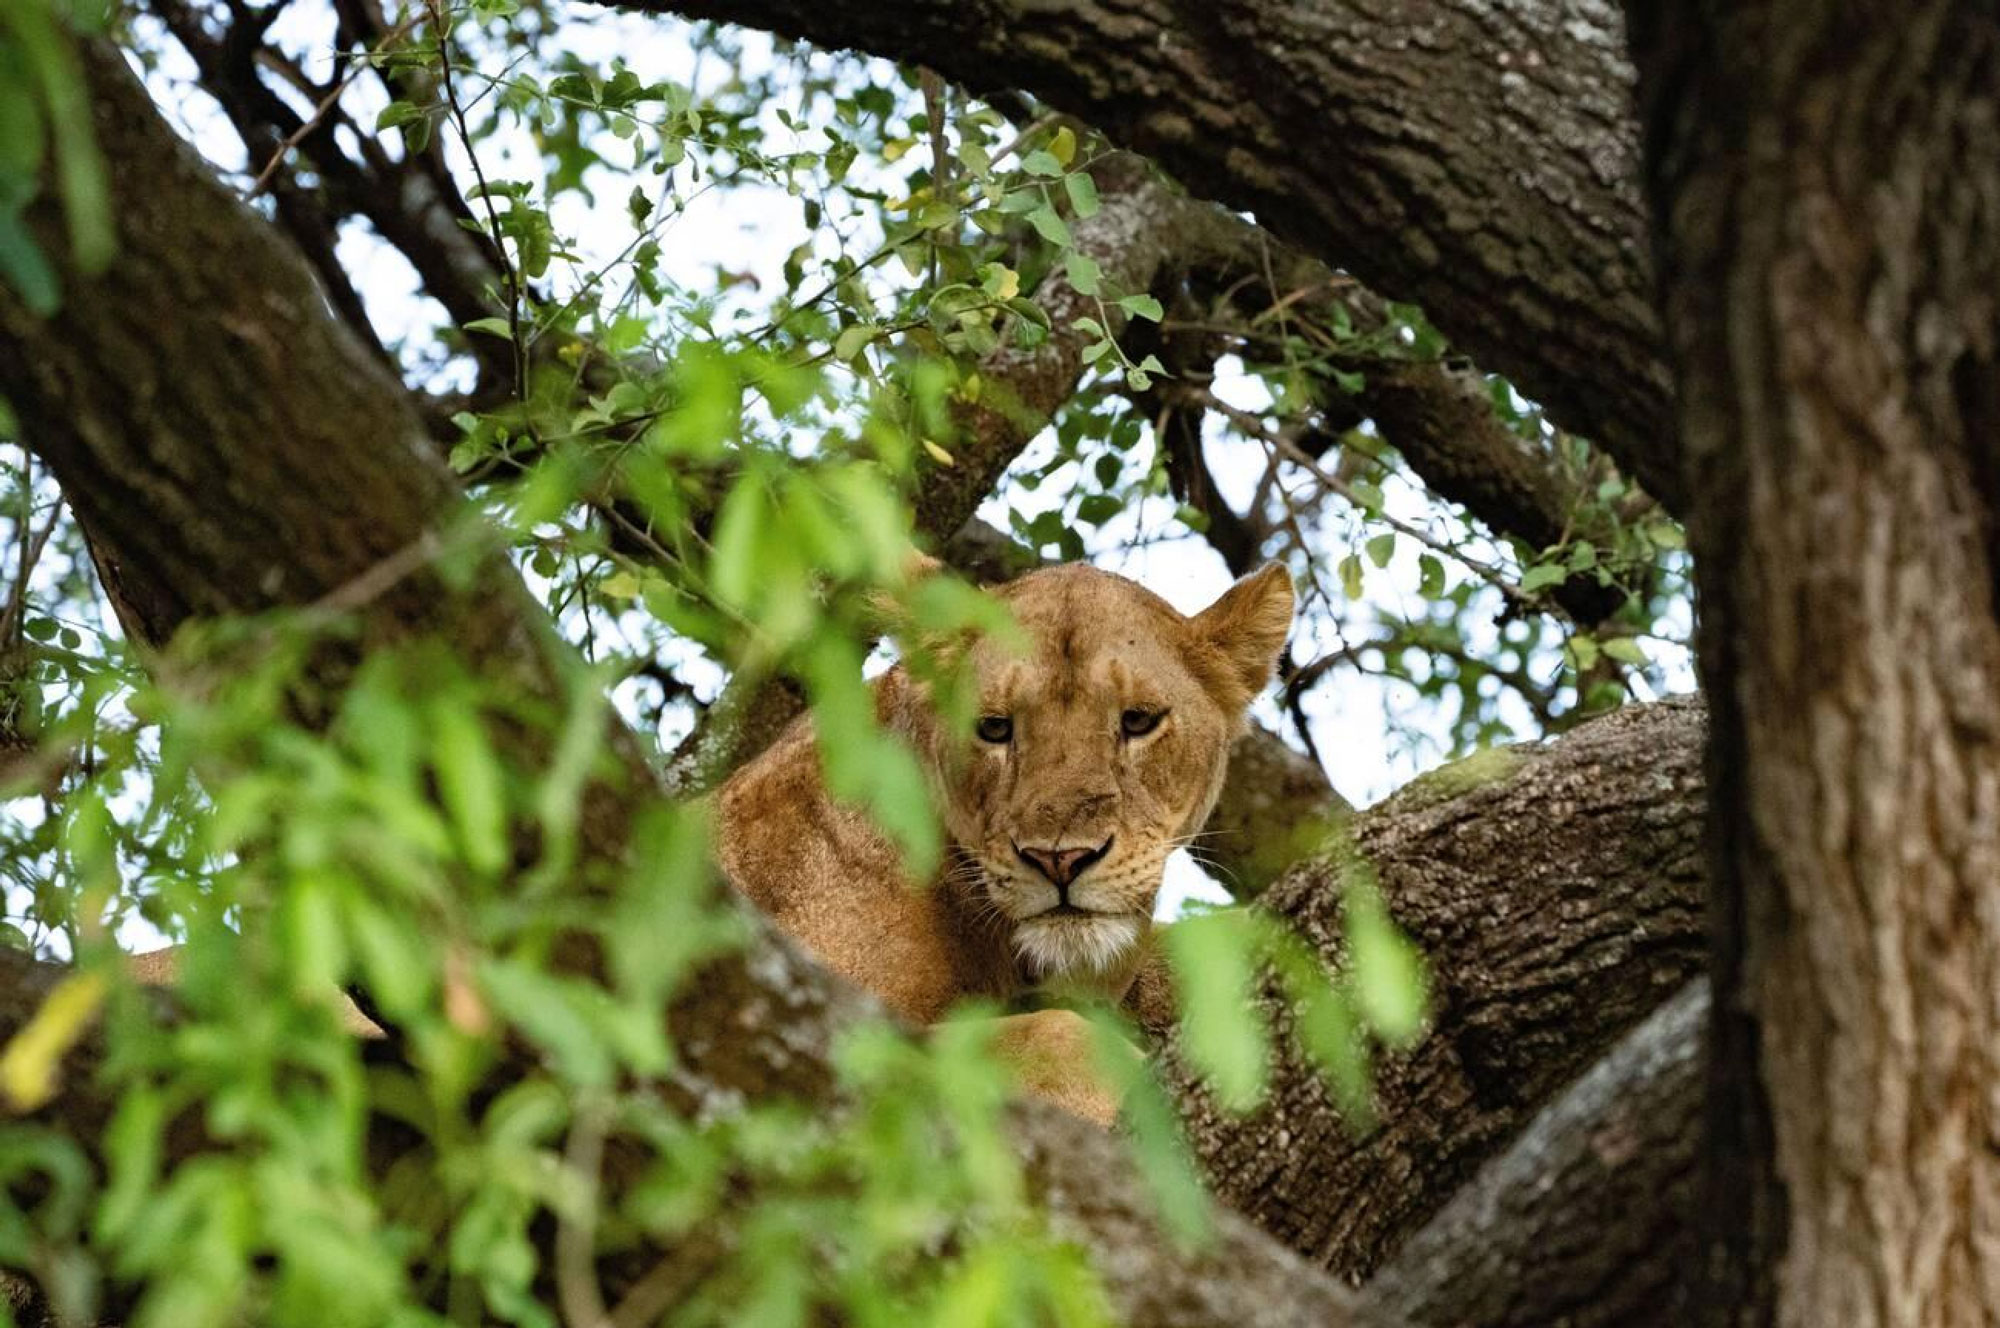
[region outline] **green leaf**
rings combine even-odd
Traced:
[[[1601,642],[1603,654],[1622,663],[1645,668],[1651,662],[1640,642],[1628,637],[1615,637]]]
[[[1163,309],[1159,301],[1149,294],[1141,293],[1120,298],[1117,303],[1128,315],[1157,323],[1163,318]]]
[[[1349,890],[1347,935],[1353,987],[1358,1007],[1371,1028],[1389,1044],[1402,1047],[1414,1041],[1422,1029],[1427,999],[1427,980],[1424,963],[1414,945],[1393,924],[1372,891]]]
[[[1063,164],[1048,150],[1036,150],[1025,155],[1022,160],[1022,168],[1030,174],[1045,177],[1055,177],[1063,174]]]
[[[1275,967],[1291,1006],[1294,1037],[1336,1095],[1341,1112],[1356,1128],[1367,1129],[1373,1122],[1373,1106],[1369,1089],[1369,1045],[1361,1030],[1360,1021],[1347,994],[1332,981],[1318,954],[1295,936],[1285,934],[1278,945]]]
[[[285,950],[285,970],[293,992],[305,1001],[327,1002],[333,996],[347,964],[345,939],[335,885],[327,873],[301,871],[280,899],[279,919]]]
[[[1428,598],[1435,598],[1443,594],[1445,587],[1445,573],[1443,563],[1435,556],[1427,552],[1419,555],[1419,568],[1420,578],[1419,593]]]
[[[1023,297],[1013,297],[1004,301],[1005,307],[1041,332],[1047,332],[1052,326],[1051,320],[1047,312],[1034,302]]]
[[[1684,549],[1686,545],[1685,535],[1681,527],[1669,520],[1661,519],[1646,523],[1644,530],[1647,539],[1659,549],[1671,551]]]
[[[1103,525],[1124,510],[1124,503],[1114,495],[1099,493],[1086,495],[1078,504],[1078,519],[1094,525]]]
[[[1363,592],[1363,566],[1359,557],[1350,554],[1342,559],[1338,565],[1338,572],[1346,597],[1350,600],[1359,600]]]
[[[1060,246],[1069,246],[1072,242],[1072,235],[1067,225],[1051,206],[1045,202],[1028,214],[1027,220],[1044,240]]]
[[[1101,271],[1099,265],[1092,259],[1079,251],[1071,250],[1065,256],[1065,269],[1069,282],[1082,295],[1095,295],[1099,293]]]
[[[1550,564],[1544,563],[1528,568],[1521,578],[1520,587],[1523,592],[1531,594],[1547,587],[1561,584],[1568,578],[1569,572],[1567,568],[1559,564]]]
[[[1101,212],[1101,203],[1093,178],[1086,173],[1078,172],[1064,176],[1064,186],[1076,216],[1080,219],[1089,219]]]
[[[572,1084],[595,1087],[610,1083],[616,1066],[602,1031],[602,1007],[609,999],[603,989],[554,976],[533,965],[517,961],[495,959],[480,964],[480,990],[507,1020],[550,1054],[562,1076]]]
[[[408,101],[394,100],[383,107],[376,117],[375,127],[378,132],[401,126],[424,117],[424,111]]]
[[[115,224],[110,204],[108,170],[94,136],[93,119],[84,73],[64,30],[48,6],[15,3],[3,11],[15,37],[40,85],[47,112],[45,121],[54,149],[57,189],[63,204],[74,264],[85,273],[101,272],[114,254],[116,239]]]
[[[1392,532],[1377,535],[1368,540],[1364,547],[1368,557],[1378,569],[1386,568],[1393,557],[1397,536]]]
[[[468,332],[475,332],[511,341],[513,334],[512,327],[507,319],[499,317],[484,317],[463,323],[463,329]]]
[[[1077,137],[1069,125],[1060,126],[1052,137],[1048,146],[1048,153],[1060,166],[1067,168],[1074,160],[1077,147]]]
[[[505,802],[499,760],[487,738],[482,721],[471,705],[442,703],[432,711],[433,761],[437,774],[441,799],[453,822],[463,860],[476,871],[489,876],[499,874],[511,857]]]
[[[15,216],[0,211],[0,276],[20,297],[30,313],[38,317],[46,317],[54,313],[60,305],[60,286],[56,272],[32,235]]]
[[[1256,1001],[1256,921],[1238,909],[1182,920],[1161,933],[1182,999],[1182,1049],[1195,1069],[1208,1080],[1219,1103],[1238,1113],[1253,1108],[1264,1094],[1268,1071],[1268,1035]]]
[[[833,357],[843,362],[851,362],[881,334],[879,329],[869,324],[859,324],[843,329],[834,342]]]

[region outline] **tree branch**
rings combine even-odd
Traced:
[[[1449,1328],[1476,1323],[1485,1328],[1664,1328],[1685,1322],[1681,1293],[1694,1260],[1707,1020],[1710,1013],[1707,980],[1696,979],[1625,1037],[1608,1055],[1540,1112],[1518,1140],[1487,1166],[1368,1283],[1369,1301],[1421,1328]]]
[[[1424,950],[1432,969],[1432,1027],[1415,1049],[1379,1061],[1373,1082],[1379,1125],[1365,1136],[1352,1130],[1315,1070],[1290,1050],[1277,1059],[1268,1103],[1242,1120],[1220,1110],[1168,1050],[1172,1081],[1184,1099],[1192,1142],[1221,1197],[1306,1256],[1348,1277],[1366,1276],[1523,1126],[1541,1103],[1702,968],[1706,933],[1703,912],[1703,710],[1690,702],[1668,702],[1616,711],[1551,743],[1493,750],[1424,777],[1353,821],[1353,843],[1374,867],[1389,910]],[[1320,859],[1289,872],[1260,902],[1291,922],[1332,963],[1341,954],[1341,888],[1335,861]],[[1264,1010],[1282,1028],[1288,1003],[1275,989],[1265,991]]]
[[[1384,5],[1347,0],[1301,7],[1264,0],[1090,0],[1058,5],[1018,0],[631,0],[622,7],[729,21],[930,67],[978,91],[1003,85],[1028,91],[1158,161],[1200,194],[1255,213],[1268,228],[1395,297],[1415,302],[1466,354],[1516,383],[1568,429],[1599,440],[1629,473],[1676,512],[1684,493],[1668,417],[1671,393],[1658,320],[1622,21],[1616,9],[1590,0],[1529,0],[1501,6],[1457,0]]]

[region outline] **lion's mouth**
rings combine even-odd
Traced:
[[[1049,919],[1072,918],[1093,919],[1108,916],[1100,911],[1084,908],[1064,902],[1031,916],[1024,921],[1037,921]]]

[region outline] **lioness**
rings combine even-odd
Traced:
[[[929,1024],[968,996],[1007,1001],[1031,992],[1096,995],[1116,1004],[1133,985],[1168,855],[1200,829],[1221,791],[1228,751],[1252,698],[1270,679],[1293,614],[1293,592],[1285,569],[1272,563],[1238,582],[1207,609],[1189,618],[1130,579],[1079,564],[1040,570],[997,590],[1031,642],[1025,655],[984,640],[969,649],[981,707],[971,733],[946,731],[916,681],[896,667],[874,683],[879,720],[909,741],[927,770],[949,839],[944,865],[929,883],[906,880],[895,848],[861,812],[833,800],[822,783],[810,719],[802,719],[724,785],[719,794],[719,854],[734,885],[829,966],[913,1021]],[[1076,1028],[1047,1021],[1002,1029],[1003,1042],[1078,1041]],[[1102,1103],[1069,1104],[1102,1119]]]
[[[834,801],[823,787],[810,719],[802,719],[719,790],[718,854],[731,883],[827,964],[913,1022],[929,1024],[966,997],[1009,1000],[1028,993],[1087,994],[1118,1003],[1133,986],[1167,856],[1201,827],[1221,790],[1228,750],[1251,699],[1269,680],[1292,618],[1293,592],[1285,571],[1273,563],[1238,582],[1206,610],[1189,618],[1129,579],[1079,564],[1032,573],[997,591],[1032,643],[1024,656],[983,641],[969,651],[982,705],[972,734],[944,731],[917,683],[897,667],[874,683],[879,719],[910,741],[928,769],[950,841],[943,869],[928,883],[906,880],[896,850],[863,813]],[[1087,1033],[1076,1016],[1058,1009],[1001,1020],[996,1043],[1030,1090],[1104,1124],[1117,1108],[1090,1070]],[[171,949],[132,957],[134,975],[149,983],[173,983],[179,955]],[[348,1002],[345,1021],[364,1036],[381,1032]]]

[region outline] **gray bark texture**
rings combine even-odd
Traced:
[[[1707,981],[1698,978],[1630,1032],[1612,1051],[1546,1106],[1512,1145],[1485,1167],[1369,1281],[1370,1301],[1416,1328],[1549,1328],[1670,1328],[1685,1321],[1681,1295],[1686,1271],[1696,1254],[1706,1026],[1710,1013]]]
[[[1772,0],[1631,8],[1666,313],[1693,504],[1689,527],[1701,592],[1700,652],[1713,712],[1715,1019],[1701,1322],[1917,1328],[2000,1321],[2000,672],[1994,532],[2000,529],[2000,169],[2000,24],[1988,3],[1861,5]]]
[[[1615,712],[1549,744],[1496,750],[1428,775],[1352,821],[1353,846],[1373,864],[1391,914],[1423,949],[1432,967],[1432,1024],[1414,1049],[1378,1060],[1373,1084],[1378,1122],[1365,1134],[1346,1121],[1311,1063],[1289,1050],[1277,1060],[1268,1103],[1244,1119],[1222,1111],[1184,1069],[1172,1081],[1184,1100],[1191,1137],[1219,1195],[1291,1246],[1347,1278],[1365,1278],[1524,1125],[1543,1102],[1701,970],[1704,961],[1702,710],[1692,703],[1670,702]],[[1296,927],[1323,956],[1341,953],[1341,893],[1337,855],[1302,864],[1270,889],[1260,902]],[[1265,1012],[1282,1028],[1286,1000],[1273,988],[1264,999]]]

